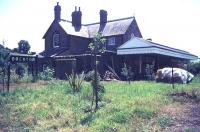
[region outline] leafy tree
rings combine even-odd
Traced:
[[[28,42],[29,41],[24,40],[20,40],[20,42],[18,44],[18,52],[20,53],[27,54],[29,51],[31,47],[30,46]]]
[[[0,45],[0,77],[1,75],[0,79],[1,78],[3,82],[3,90],[4,92],[4,87],[5,79],[4,81],[6,74],[6,72],[9,61],[8,62],[9,56],[9,52],[11,51],[7,48],[6,48],[2,45]]]
[[[10,51],[3,46],[1,44],[0,53],[0,66],[1,70],[6,68],[7,62],[8,64],[8,59],[9,53]]]
[[[99,33],[95,35],[93,39],[93,43],[91,43],[90,42],[89,47],[93,55],[94,61],[94,81],[92,85],[93,87],[93,97],[96,97],[94,98],[96,99],[93,98],[94,101],[95,99],[95,106],[95,110],[97,110],[99,106],[98,107],[99,96],[98,98],[98,93],[100,90],[100,88],[98,84],[97,66],[97,54],[105,52],[105,43],[106,41],[104,37],[103,39],[102,33]]]

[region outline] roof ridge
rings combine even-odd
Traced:
[[[131,17],[120,18],[118,19],[108,20],[107,23],[110,22],[118,21],[123,20],[136,18],[133,16]],[[101,22],[94,22],[96,23],[84,24],[82,25],[87,26],[98,24]]]
[[[127,17],[116,19],[108,20],[107,23],[111,22],[124,20],[128,19],[132,19],[136,17],[133,16],[131,17]],[[98,24],[101,22],[93,22],[95,23],[83,24],[80,25],[84,26],[88,26]],[[71,23],[73,22],[68,20],[62,19],[61,20],[62,22],[66,22]]]

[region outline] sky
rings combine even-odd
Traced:
[[[118,19],[126,17],[135,16],[136,20],[144,39],[151,38],[153,42],[157,42],[157,43],[187,51],[200,57],[200,0],[117,0],[50,0],[0,0],[0,43],[4,43],[6,47],[13,48],[17,47],[20,40],[27,40],[31,46],[31,51],[34,51],[38,53],[44,50],[44,41],[42,38],[52,22],[54,18],[54,7],[58,1],[61,6],[61,18],[64,19],[71,20],[71,14],[74,10],[75,6],[81,7],[82,15],[82,20],[83,24],[93,23],[99,21],[99,10],[102,9],[107,10],[108,14],[108,20]]]

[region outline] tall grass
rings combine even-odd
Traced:
[[[158,115],[159,111],[166,105],[174,101],[166,94],[173,90],[170,84],[157,83],[144,81],[138,81],[128,84],[125,82],[103,82],[106,92],[100,104],[100,109],[96,112],[92,114],[89,110],[91,105],[92,95],[92,88],[88,82],[83,82],[83,86],[81,91],[75,94],[74,94],[67,81],[49,81],[49,85],[34,89],[16,89],[7,94],[0,94],[0,126],[11,131],[75,131],[73,130],[82,131],[142,131],[149,130],[149,122]],[[175,90],[182,89],[191,89],[200,85],[197,83],[187,85],[175,85]],[[158,122],[163,125],[162,121]],[[3,121],[3,125],[1,125]]]

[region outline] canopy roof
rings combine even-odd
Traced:
[[[137,54],[158,54],[168,56],[179,58],[190,60],[197,59],[198,57],[186,51],[181,50],[173,48],[159,44],[141,38],[135,37],[125,43],[119,47],[117,49],[117,54],[120,55]]]

